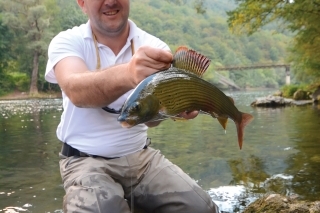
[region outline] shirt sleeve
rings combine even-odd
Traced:
[[[84,42],[82,37],[71,32],[71,30],[70,30],[59,33],[56,37],[55,36],[52,40],[49,45],[48,52],[48,60],[46,68],[45,79],[47,81],[51,83],[57,83],[56,77],[54,72],[54,68],[57,63],[61,60],[67,57],[74,56],[78,57],[84,60],[83,49]]]

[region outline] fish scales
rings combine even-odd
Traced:
[[[232,119],[236,125],[239,146],[241,150],[245,126],[252,121],[253,116],[239,111],[234,104],[233,100],[212,84],[200,78],[210,64],[210,60],[198,53],[181,46],[174,55],[173,67],[159,72],[152,75],[143,80],[135,89],[125,102],[122,108],[118,121],[120,121],[123,127],[131,127],[143,123],[153,121],[162,120],[179,116],[181,112],[198,110],[206,113],[217,119],[225,130],[228,118]]]
[[[217,111],[223,112],[223,114],[232,114],[231,120],[240,116],[240,113],[234,113],[234,109],[235,107],[231,101],[229,107],[224,107],[226,106],[217,100],[224,98],[220,95],[225,96],[222,92],[213,85],[194,75],[177,70],[167,70],[169,71],[164,71],[157,74],[152,81],[152,83],[154,86],[154,95],[156,95],[161,103],[161,104],[166,110],[165,112],[171,115],[174,115],[186,110],[188,111],[195,110],[201,110],[211,114],[212,112]],[[211,94],[215,94],[214,96]]]

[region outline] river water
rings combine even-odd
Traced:
[[[250,113],[256,118],[246,127],[243,148],[239,150],[234,122],[229,121],[226,134],[215,118],[205,115],[200,115],[195,119],[188,121],[165,121],[158,127],[149,129],[149,135],[152,139],[152,146],[161,150],[164,155],[178,165],[201,185],[224,212],[240,212],[251,202],[263,194],[269,192],[274,192],[286,195],[296,195],[306,200],[320,200],[320,107],[311,105],[295,107],[273,108],[252,108],[249,104],[256,99],[272,93],[272,91],[256,91],[252,92],[225,92],[234,98],[236,106],[242,111]],[[62,111],[62,103],[60,99],[46,99],[42,100],[22,100],[0,101],[0,212],[62,212],[62,201],[64,193],[60,177],[58,165],[58,155],[61,145],[57,139],[55,133]]]

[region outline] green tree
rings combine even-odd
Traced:
[[[8,65],[8,61],[10,57],[10,45],[12,41],[12,36],[7,27],[2,25],[2,20],[0,15],[0,75],[3,74],[5,69]]]
[[[2,13],[3,15],[3,23],[10,29],[16,33],[16,35],[21,35],[17,44],[22,46],[26,48],[26,52],[31,58],[31,62],[29,61],[31,65],[32,69],[31,74],[30,91],[30,95],[34,95],[38,93],[38,85],[39,63],[40,57],[46,54],[48,44],[49,40],[52,36],[52,32],[49,30],[50,20],[47,14],[47,10],[45,4],[49,2],[55,0],[11,0],[13,1],[0,0],[0,5],[3,9]]]
[[[0,95],[9,91],[13,85],[13,83],[9,76],[5,74],[6,69],[8,66],[12,57],[11,50],[11,45],[13,42],[13,38],[12,34],[8,29],[7,27],[2,25],[2,19],[0,15]]]
[[[58,23],[57,26],[59,27],[59,31],[69,29],[75,26],[78,26],[82,24],[87,22],[88,19],[86,15],[85,15],[77,4],[75,0],[68,1],[64,0],[54,0],[55,4],[57,4],[59,9],[56,9],[52,12],[57,12],[58,14],[57,19]]]
[[[238,7],[233,10],[228,12],[228,25],[234,33],[244,33],[250,35],[260,30],[264,26],[276,23],[281,30],[293,33],[294,37],[290,50],[289,62],[293,62],[295,70],[303,71],[301,77],[307,75],[313,75],[313,81],[320,81],[320,25],[320,0],[272,0],[266,1],[244,0],[236,0]],[[273,49],[272,58],[276,58]]]

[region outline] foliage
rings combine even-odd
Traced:
[[[294,38],[290,46],[290,55],[288,59],[291,62],[299,80],[306,82],[315,82],[320,81],[320,54],[319,50],[320,46],[320,24],[319,20],[320,16],[320,0],[284,0],[263,1],[245,0],[235,0],[240,5],[235,9],[228,12],[228,24],[234,33],[246,34],[251,35],[256,32],[261,30],[265,26],[276,23],[281,30],[293,33]],[[308,75],[313,77],[309,78],[306,78]]]
[[[9,59],[10,61],[13,57],[11,53],[11,44],[13,40],[12,38],[12,34],[7,27],[2,25],[2,19],[0,15],[0,95],[6,94],[7,93],[11,91],[14,87],[14,83],[12,79],[7,75],[6,70],[9,65]]]
[[[190,3],[185,6],[173,4],[166,1],[153,1],[145,0],[143,1],[132,1],[131,5],[132,9],[130,18],[134,20],[136,24],[148,32],[157,36],[169,44],[173,51],[180,45],[186,45],[200,52],[209,57],[212,61],[212,69],[206,72],[214,72],[216,66],[244,65],[259,64],[286,63],[286,46],[290,37],[283,34],[274,34],[274,30],[263,30],[256,34],[249,36],[236,36],[231,34],[228,30],[225,14],[221,14],[223,10],[231,9],[235,8],[235,4],[223,0],[206,1],[206,14],[198,14]],[[283,70],[260,69],[247,71],[235,71],[234,73],[224,72],[220,74],[228,77],[241,87],[260,87],[264,86],[273,87],[277,87],[285,82],[285,74]],[[219,81],[213,74],[206,79],[215,83]],[[154,17],[152,14],[158,14]],[[273,73],[269,76],[267,73]]]
[[[198,51],[209,57],[213,61],[206,75],[207,79],[216,84],[219,80],[214,73],[216,66],[239,65],[248,65],[256,63],[285,63],[287,42],[291,38],[284,34],[273,35],[273,28],[262,30],[258,33],[250,36],[236,36],[231,34],[228,29],[225,10],[233,10],[236,6],[232,1],[216,0],[209,1],[195,0],[177,0],[174,4],[170,1],[142,0],[131,0],[131,9],[130,18],[141,28],[165,41],[173,51],[180,45],[185,45]],[[0,42],[8,44],[3,50],[0,45],[0,61],[12,65],[3,68],[2,73],[20,72],[29,77],[31,82],[33,70],[38,66],[36,85],[40,91],[58,91],[60,87],[48,83],[43,79],[47,60],[47,50],[50,40],[61,31],[86,22],[87,18],[82,12],[75,1],[53,0],[18,0],[12,1],[0,0],[1,5],[0,13],[6,17],[3,21],[6,25],[0,25],[1,36],[5,36]],[[248,71],[222,72],[221,74],[230,78],[242,87],[256,87],[261,86],[276,87],[284,83],[284,72],[280,70],[261,70]],[[199,13],[196,9],[197,3],[206,13]],[[38,62],[34,65],[35,53],[39,53],[36,58]],[[7,53],[5,58],[1,58],[3,52]]]
[[[14,83],[13,79],[9,76],[2,73],[0,73],[0,95],[4,95],[12,91],[13,91],[14,87]]]
[[[87,22],[87,18],[83,12],[82,14],[82,12],[77,4],[75,0],[70,1],[60,0],[56,0],[59,10],[57,15],[57,19],[58,25],[59,30],[66,30],[71,28],[75,26],[78,26],[86,22]]]
[[[297,85],[286,85],[282,87],[281,90],[283,94],[284,97],[293,97],[293,94],[299,89],[304,89],[301,86]]]
[[[52,35],[49,29],[50,21],[45,4],[55,0],[40,0],[36,1],[32,0],[28,1],[22,0],[9,1],[0,0],[0,4],[3,9],[2,13],[3,15],[3,24],[16,33],[16,35],[19,35],[19,41],[17,49],[21,49],[24,53],[30,57],[30,60],[24,61],[29,63],[32,67],[31,72],[31,76],[30,93],[38,93],[37,85],[38,77],[39,57],[46,53],[48,43]]]
[[[11,79],[13,80],[15,88],[14,86],[14,88],[20,91],[27,91],[29,87],[30,83],[30,79],[26,73],[16,72],[12,72],[14,73],[10,73]]]

